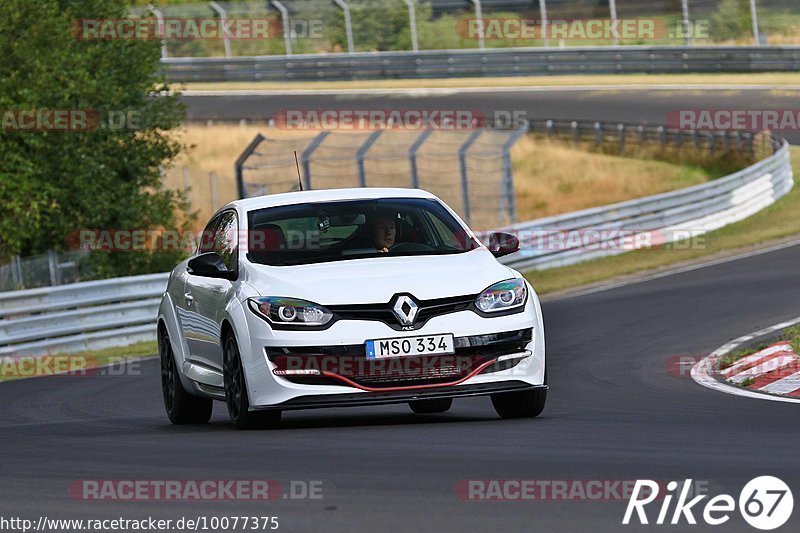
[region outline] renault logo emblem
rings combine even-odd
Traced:
[[[407,296],[399,296],[395,301],[392,311],[402,326],[409,326],[414,324],[419,308],[418,304],[411,298]]]

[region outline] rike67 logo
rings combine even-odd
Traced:
[[[723,494],[712,497],[701,504],[709,495],[703,494],[691,497],[692,479],[685,479],[681,487],[677,481],[672,481],[667,484],[665,493],[659,494],[660,484],[652,480],[637,480],[626,509],[622,524],[638,523],[645,525],[651,523],[652,515],[648,517],[645,507],[657,500],[661,500],[661,505],[654,523],[659,525],[687,523],[693,525],[698,523],[695,513],[708,525],[722,525],[728,521],[737,508],[737,502],[732,495]],[[760,530],[773,530],[785,524],[791,516],[794,502],[792,493],[787,484],[780,479],[772,476],[760,476],[749,481],[740,492],[738,499],[738,511],[749,525]],[[674,508],[671,504],[675,500]]]

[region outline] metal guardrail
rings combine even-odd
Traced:
[[[671,233],[680,230],[703,233],[745,218],[771,204],[790,190],[793,184],[788,142],[775,137],[771,140],[777,148],[773,154],[745,169],[701,185],[648,197],[512,225],[502,229],[518,233],[523,249],[501,261],[520,270],[536,270],[573,264],[595,258],[625,252],[628,248],[607,245],[612,239],[596,241],[597,247],[567,246],[557,249],[536,246],[536,236],[543,233],[617,230],[634,234],[658,232],[666,243],[686,233]],[[126,345],[139,341],[155,339],[157,309],[159,298],[165,290],[169,274],[165,273],[78,283],[54,287],[0,293],[0,355],[41,355]]]
[[[0,355],[44,355],[52,353],[99,349],[155,339],[155,319],[161,295],[165,292],[169,273],[154,274],[76,283],[67,285],[0,293]]]
[[[598,46],[594,47],[544,48],[514,48],[471,50],[444,50],[409,52],[373,52],[220,58],[162,58],[162,69],[167,79],[174,82],[331,80],[505,76],[571,74],[714,72],[800,71],[800,46],[773,46],[751,47],[729,46]]]
[[[645,247],[655,234],[661,243],[668,243],[705,233],[745,218],[773,203],[792,189],[793,181],[788,141],[773,138],[780,146],[772,155],[742,170],[721,178],[696,186],[643,198],[512,225],[502,229],[515,233],[521,240],[521,251],[501,259],[506,264],[520,270],[540,270],[569,265],[600,257],[622,253],[637,247]],[[624,246],[617,244],[622,235],[628,235],[628,244]],[[536,244],[542,240],[558,243],[554,246],[543,246]],[[635,246],[637,234],[648,238],[640,238],[641,246]],[[558,237],[568,235],[575,238],[553,239],[554,235]],[[585,235],[590,232],[597,239],[587,239]]]

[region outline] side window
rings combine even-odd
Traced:
[[[204,229],[200,237],[197,254],[214,251],[214,230],[221,217],[213,217]]]
[[[439,242],[447,246],[460,248],[460,246],[452,232],[437,216],[428,213],[428,217],[432,224],[436,232]]]
[[[236,268],[236,255],[238,244],[238,225],[236,215],[233,211],[227,211],[220,216],[219,223],[214,231],[213,238],[213,251],[219,253],[228,269],[232,270]]]

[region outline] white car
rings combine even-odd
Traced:
[[[449,410],[453,398],[489,395],[500,417],[535,417],[543,410],[547,393],[543,323],[539,300],[531,285],[518,273],[495,258],[519,250],[519,242],[512,234],[492,233],[484,245],[450,208],[431,193],[416,189],[359,188],[297,192],[237,200],[220,209],[207,225],[196,253],[173,269],[158,313],[158,334],[164,403],[170,420],[176,424],[206,422],[210,419],[213,400],[225,401],[232,421],[240,428],[276,426],[283,411],[309,408],[408,403],[415,413],[437,413]]]

